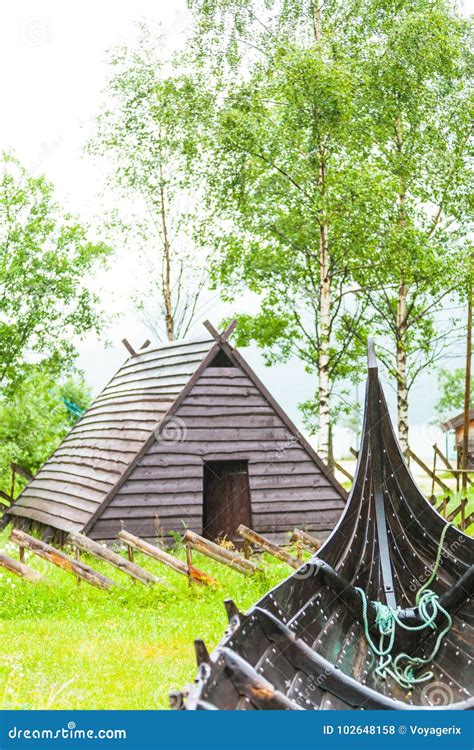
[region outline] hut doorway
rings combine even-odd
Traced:
[[[224,537],[241,546],[242,542],[236,533],[239,525],[252,526],[252,519],[248,467],[248,460],[235,460],[233,461],[210,461],[204,463],[203,494],[203,535],[212,540]]]

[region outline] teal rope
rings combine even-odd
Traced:
[[[375,624],[379,633],[378,647],[374,642],[369,632],[368,613],[368,604],[365,592],[361,588],[355,587],[361,597],[365,637],[371,649],[380,660],[374,672],[384,680],[388,674],[403,688],[409,690],[418,684],[432,679],[433,673],[428,671],[419,676],[415,676],[415,670],[432,662],[438,653],[443,639],[452,626],[452,618],[440,603],[438,595],[428,588],[435,578],[440,564],[445,537],[448,528],[453,524],[449,523],[443,529],[438,546],[437,554],[430,578],[418,591],[416,595],[416,602],[422,623],[416,626],[408,626],[399,619],[398,614],[400,608],[394,609],[381,602],[373,602],[375,609]],[[438,634],[436,641],[430,654],[427,658],[413,657],[403,652],[399,654],[394,658],[392,653],[396,635],[397,626],[407,631],[415,632],[430,628],[434,631],[438,629],[436,622],[439,613],[445,617],[446,624]]]
[[[432,573],[430,577],[426,583],[419,589],[416,595],[416,604],[418,605],[419,600],[421,597],[423,591],[429,587],[434,580],[436,576],[441,560],[442,550],[444,543],[445,537],[450,526],[452,526],[452,522],[448,522],[444,527],[439,541],[437,553],[435,563],[433,567]]]

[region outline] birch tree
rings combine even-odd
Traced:
[[[334,401],[341,379],[357,375],[360,347],[365,346],[368,328],[380,338],[378,351],[397,387],[398,432],[403,449],[408,450],[408,396],[420,373],[446,353],[446,341],[457,325],[449,316],[440,324],[445,307],[456,306],[457,273],[470,215],[468,153],[472,117],[469,96],[468,22],[448,0],[404,0],[398,3],[363,0],[353,3],[276,0],[266,3],[249,0],[188,0],[196,16],[201,63],[214,74],[224,92],[217,122],[216,163],[221,166],[212,174],[210,195],[214,198],[213,209],[225,222],[215,242],[221,257],[214,277],[231,300],[247,288],[256,294],[261,308],[256,315],[241,315],[240,343],[253,339],[266,349],[270,359],[296,352],[318,377],[319,451],[328,459],[331,422],[335,415]]]
[[[115,243],[125,246],[128,256],[134,258],[139,287],[132,294],[137,309],[157,340],[173,340],[186,335],[194,321],[207,279],[206,255],[197,251],[194,235],[200,227],[198,208],[202,187],[201,146],[210,109],[203,85],[174,64],[156,28],[141,23],[134,46],[117,48],[109,54],[110,75],[101,112],[97,119],[96,135],[88,145],[89,154],[104,158],[108,175],[108,185],[118,204],[106,223]]]
[[[343,378],[357,377],[361,351],[360,334],[365,301],[357,300],[351,289],[352,266],[361,264],[372,244],[370,214],[365,209],[374,187],[363,157],[364,132],[358,128],[353,104],[361,77],[354,51],[361,41],[347,25],[347,12],[341,3],[235,2],[220,0],[211,4],[194,0],[190,4],[197,20],[200,62],[214,77],[219,93],[213,148],[214,169],[209,176],[209,211],[221,221],[211,240],[219,253],[214,269],[214,280],[228,300],[239,300],[246,289],[258,298],[258,309],[253,315],[237,310],[237,341],[242,345],[254,340],[263,348],[269,362],[296,354],[317,378],[317,398],[305,405],[305,414],[318,417],[318,451],[326,462],[331,458],[331,424],[342,405],[340,389]]]
[[[409,442],[408,417],[409,393],[420,373],[449,355],[449,343],[456,345],[458,291],[463,285],[462,276],[471,211],[469,184],[472,177],[469,160],[472,147],[472,94],[469,71],[469,24],[448,1],[400,3],[389,10],[375,7],[372,23],[379,31],[367,44],[364,51],[366,73],[363,90],[357,104],[372,144],[369,160],[372,171],[379,174],[379,200],[372,205],[379,222],[379,244],[374,257],[377,261],[363,270],[361,283],[373,313],[371,325],[383,340],[378,352],[396,382],[398,434],[403,451],[407,452]]]

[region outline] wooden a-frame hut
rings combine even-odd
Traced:
[[[210,335],[195,341],[178,341],[162,347],[142,349],[128,359],[6,513],[2,526],[11,521],[22,528],[37,526],[45,538],[70,532],[82,532],[97,540],[112,541],[123,528],[148,540],[187,528],[212,538],[234,538],[240,522],[280,542],[287,531],[299,526],[324,538],[334,526],[345,504],[346,493],[227,338],[233,326],[220,336],[207,322]]]

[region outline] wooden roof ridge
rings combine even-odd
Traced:
[[[462,411],[444,422],[440,425],[442,430],[446,432],[452,429],[455,429],[463,425],[464,421],[464,412]],[[474,421],[474,408],[469,409],[469,421]]]
[[[217,341],[210,349],[207,354],[195,370],[186,385],[182,389],[170,407],[164,414],[129,464],[86,523],[83,529],[83,533],[87,534],[98,519],[103,513],[135,468],[141,459],[148,451],[150,447],[157,438],[157,433],[175,412],[187,395],[208,365],[213,360],[220,348],[220,344]]]
[[[226,341],[236,327],[236,321],[232,321],[225,331],[219,334],[208,320],[203,323],[215,339],[215,343],[198,366],[189,380],[168,410],[159,421],[120,477],[94,512],[83,529],[83,533],[87,534],[103,513],[157,438],[157,434],[175,413],[217,354],[219,350],[223,350],[234,363],[241,368],[257,389],[273,409],[332,486],[337,490],[343,500],[347,499],[347,492],[332,474],[313,448],[273,397],[241,354]]]
[[[240,366],[262,395],[282,420],[287,428],[296,438],[300,444],[319,468],[321,472],[338,492],[344,500],[347,498],[348,494],[319,456],[316,451],[275,399],[244,358],[237,349],[231,346],[226,339],[219,338],[219,343],[224,352]]]
[[[24,498],[25,491],[31,488],[35,481],[36,477],[53,458],[64,442],[71,434],[84,420],[96,406],[98,401],[107,391],[122,370],[129,366],[140,362],[140,358],[153,353],[157,353],[168,350],[178,349],[182,347],[203,344],[207,342],[211,345],[212,339],[209,335],[203,334],[197,337],[181,339],[153,348],[149,346],[141,349],[134,354],[126,357],[121,366],[114,372],[94,399],[91,404],[84,412],[61,442],[51,453],[43,463],[36,475],[32,479],[23,489],[16,499],[12,502],[1,520],[1,530],[11,519],[10,515],[12,511],[14,516],[23,506],[18,502]],[[166,418],[167,412],[160,419],[159,424]],[[153,437],[156,425],[150,435]],[[142,391],[136,390],[137,395]],[[116,486],[114,482],[112,489]],[[211,348],[215,348],[214,344]]]
[[[224,352],[232,363],[244,373],[273,410],[329,483],[334,487],[342,499],[346,499],[347,494],[309,443],[259,379],[245,359],[227,340],[236,326],[235,320],[222,333],[218,333],[207,320],[204,325],[211,335],[205,334],[200,337],[186,339],[168,343],[155,349],[148,347],[127,358],[102,389],[91,405],[73,427],[68,436],[76,429],[97,405],[97,401],[104,395],[123,370],[135,364],[139,365],[142,356],[145,369],[149,360],[151,369],[160,369],[160,360],[166,360],[166,351],[174,358],[173,349],[177,359],[181,350],[186,361],[186,346],[201,345],[201,350],[191,352],[189,364],[189,373],[182,373],[182,385],[171,394],[167,407],[162,413],[154,412],[150,417],[149,424],[153,420],[153,427],[139,437],[123,466],[120,474],[113,477],[108,491],[104,490],[104,494],[85,522],[77,521],[83,533],[88,533],[104,512],[169,421],[189,394],[191,390],[220,351]],[[24,495],[25,490],[34,486],[34,478],[7,511],[13,515],[23,515],[32,512]],[[62,442],[41,467],[40,472],[61,448]],[[54,506],[45,510],[45,514],[55,515],[59,511]],[[77,433],[76,440],[80,441],[81,435]],[[118,394],[112,394],[112,401]],[[153,358],[153,351],[157,356]],[[91,427],[93,433],[94,422]]]
[[[195,344],[205,343],[211,340],[211,335],[202,333],[198,336],[173,340],[153,346],[150,344],[145,348],[141,348],[132,355],[126,358],[122,366],[122,367],[129,363],[131,363],[141,356],[155,353],[164,352],[168,350],[177,349]]]
[[[153,348],[149,346],[145,348],[143,347],[134,354],[127,357],[116,371],[111,376],[89,406],[73,426],[70,431],[64,438],[68,437],[74,428],[78,426],[96,405],[98,400],[108,389],[112,383],[123,369],[132,363],[137,363],[142,355],[158,352],[166,349],[177,348],[184,345],[190,345],[196,343],[203,343],[211,338],[202,336],[202,338],[192,339],[185,339],[167,343],[162,346]],[[51,458],[59,447],[58,445],[46,460],[43,465]],[[137,389],[137,394],[141,391]],[[60,444],[62,446],[63,439]]]

